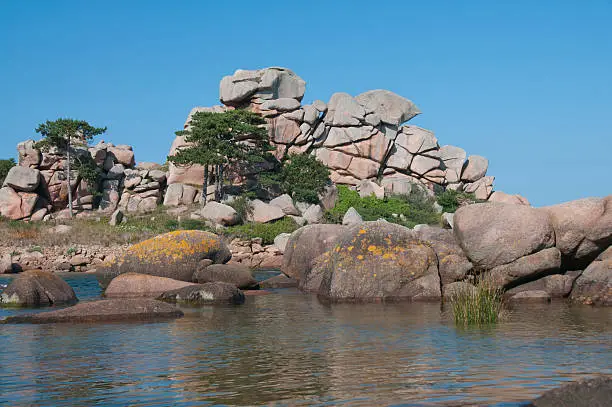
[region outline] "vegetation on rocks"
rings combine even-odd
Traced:
[[[104,133],[107,129],[106,127],[100,128],[93,127],[86,121],[65,118],[61,118],[54,121],[47,121],[39,125],[35,130],[44,138],[36,144],[36,147],[44,151],[54,148],[66,153],[67,157],[66,176],[67,184],[71,186],[71,165],[78,171],[79,175],[87,181],[90,186],[97,183],[96,167],[88,153],[82,157],[73,150],[73,143],[81,144],[85,144],[96,136]],[[68,187],[68,205],[71,218],[73,216],[73,208],[72,189]]]
[[[300,227],[290,218],[286,217],[277,221],[269,223],[248,223],[227,228],[223,233],[228,236],[246,239],[258,238],[262,238],[265,245],[274,243],[274,238],[282,233],[292,233]]]
[[[319,202],[319,196],[331,182],[329,169],[322,163],[313,156],[308,154],[300,154],[298,155],[291,155],[288,160],[284,164],[280,173],[281,186],[282,192],[291,195],[295,200],[315,204]]]
[[[456,325],[470,326],[477,325],[477,326],[494,324],[498,322],[502,315],[503,309],[503,293],[501,289],[495,287],[482,278],[474,290],[464,289],[459,290],[456,294],[451,297],[450,301],[452,308],[453,315]]]
[[[189,165],[198,164],[204,166],[203,195],[202,201],[205,205],[210,176],[208,167],[213,167],[217,189],[216,201],[221,199],[219,192],[223,184],[226,171],[230,165],[239,168],[262,162],[270,156],[269,151],[272,149],[267,140],[267,131],[263,125],[266,123],[264,119],[256,114],[245,110],[236,109],[220,113],[206,112],[196,112],[192,117],[187,129],[176,132],[176,136],[184,136],[189,146],[179,149],[174,156],[169,156],[168,160],[176,165]],[[248,138],[249,142],[243,142]]]
[[[442,206],[444,212],[453,213],[461,206],[464,205],[478,202],[474,194],[464,192],[460,192],[455,190],[448,189],[436,195],[436,200],[438,204]]]
[[[2,185],[9,171],[12,167],[16,165],[15,159],[11,158],[9,159],[4,159],[0,160],[0,186]]]
[[[345,186],[339,186],[338,191],[339,199],[334,208],[326,212],[326,218],[329,223],[341,223],[344,215],[350,207],[355,208],[365,221],[375,221],[382,218],[390,222],[399,224],[409,227],[413,227],[418,224],[440,224],[440,215],[433,206],[434,200],[415,187],[415,191],[407,195],[397,195],[379,199],[373,196],[361,198],[358,192],[352,190]]]

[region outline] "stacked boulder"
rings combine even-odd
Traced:
[[[146,163],[136,166],[134,153],[132,147],[127,145],[116,145],[102,141],[92,147],[77,144],[73,146],[72,153],[78,158],[93,159],[101,174],[101,181],[99,185],[89,185],[73,170],[71,174],[71,186],[68,185],[66,173],[67,160],[66,155],[54,148],[44,152],[36,148],[34,140],[28,140],[18,144],[19,165],[10,170],[0,191],[0,214],[10,219],[37,220],[68,217],[68,190],[71,189],[73,199],[72,206],[77,213],[99,209],[109,213],[120,207],[128,212],[152,210],[162,201],[166,185],[166,174],[158,164]]]
[[[161,169],[160,164],[150,163],[142,163],[133,168],[128,168],[124,170],[123,187],[123,192],[120,200],[118,204],[118,208],[127,212],[150,212],[156,209],[157,206],[162,203],[166,189],[167,173]]]
[[[372,90],[353,97],[346,93],[334,93],[328,102],[316,100],[311,104],[302,105],[306,82],[289,69],[273,67],[259,70],[237,70],[234,75],[223,77],[220,86],[220,100],[223,105],[210,108],[194,108],[187,119],[185,129],[189,126],[190,117],[197,111],[221,112],[228,109],[247,108],[267,119],[270,143],[275,147],[275,157],[281,160],[294,153],[309,153],[314,155],[329,168],[333,183],[356,186],[365,180],[376,181],[389,193],[406,193],[412,182],[420,183],[432,190],[434,185],[475,193],[478,199],[487,199],[492,194],[494,177],[486,176],[488,161],[483,157],[473,155],[468,158],[464,150],[454,146],[439,146],[437,139],[431,131],[404,123],[421,113],[416,104],[388,90]],[[177,183],[201,189],[203,169],[197,166],[179,168],[170,166],[169,185]],[[170,156],[187,143],[181,135],[173,141]]]

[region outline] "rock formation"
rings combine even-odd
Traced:
[[[306,105],[301,104],[305,91],[305,81],[289,69],[274,67],[258,70],[237,70],[233,75],[224,77],[220,85],[220,101],[224,106],[196,107],[189,113],[184,127],[188,128],[191,116],[197,111],[222,112],[228,109],[245,108],[262,115],[267,120],[270,143],[275,147],[275,157],[280,160],[294,153],[312,153],[331,170],[331,178],[334,183],[357,186],[364,180],[376,181],[388,193],[405,193],[411,182],[421,183],[431,189],[435,185],[475,193],[478,199],[487,199],[492,194],[494,177],[486,176],[489,162],[486,158],[474,155],[467,158],[465,150],[454,146],[439,146],[437,139],[431,131],[404,123],[421,113],[413,102],[387,90],[372,90],[353,97],[346,93],[334,93],[328,102],[318,100]],[[204,170],[199,166],[181,167],[170,165],[168,184],[181,184],[173,189],[196,188],[200,193]],[[171,145],[170,156],[187,144],[182,136],[178,136]]]

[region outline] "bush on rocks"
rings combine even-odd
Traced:
[[[351,207],[355,209],[365,221],[375,221],[382,218],[389,222],[404,225],[402,226],[413,227],[418,224],[440,224],[441,220],[441,216],[433,206],[434,201],[426,197],[420,192],[415,192],[408,195],[394,195],[383,199],[379,199],[374,196],[360,197],[358,192],[352,190],[345,186],[339,186],[338,191],[339,199],[334,208],[326,212],[325,216],[328,222],[333,223],[342,223],[344,215]],[[418,187],[413,190],[419,191]]]

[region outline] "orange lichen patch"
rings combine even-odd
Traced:
[[[358,254],[357,259],[362,260],[364,259],[364,256],[363,255],[359,255]]]
[[[361,235],[366,233],[366,230],[362,229],[360,229],[358,233]]]
[[[354,248],[354,246],[349,246],[347,249],[348,252],[351,252]]]
[[[117,262],[121,263],[128,259],[152,263],[164,261],[178,261],[186,258],[208,253],[220,249],[220,241],[218,237],[211,233],[200,231],[174,231],[153,238],[134,245],[127,249],[122,259]]]

